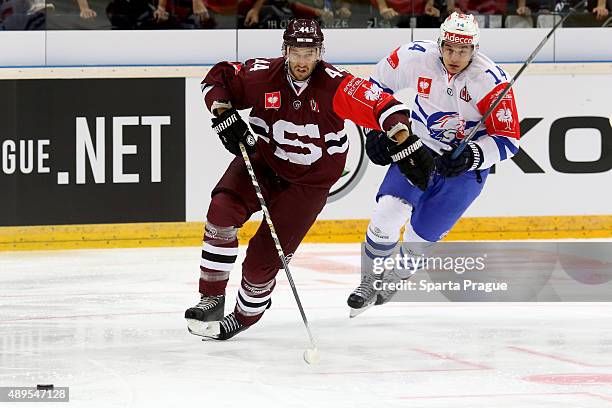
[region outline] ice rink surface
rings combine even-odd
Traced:
[[[359,244],[311,244],[302,246],[291,262],[292,272],[319,345],[321,363],[311,367],[303,362],[302,353],[308,346],[308,339],[283,271],[273,296],[273,305],[258,324],[227,342],[203,341],[187,332],[182,312],[197,302],[200,251],[198,247],[20,252],[0,252],[0,386],[34,386],[45,382],[70,387],[70,403],[47,403],[43,406],[96,407],[427,407],[612,407],[612,303],[391,303],[368,311],[349,321],[346,297],[359,281]],[[236,267],[230,279],[226,312],[232,308],[241,272]],[[25,405],[0,402],[0,408]]]

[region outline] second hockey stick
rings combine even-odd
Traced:
[[[557,22],[528,58],[516,74],[511,80],[494,102],[483,115],[479,122],[474,126],[470,132],[460,143],[455,149],[451,155],[451,159],[456,159],[465,148],[468,142],[472,139],[479,128],[480,128],[509,91],[514,83],[537,55],[541,49],[546,43],[556,30],[572,13],[583,6],[587,6],[588,0],[584,0],[574,8],[571,8],[567,14]]]
[[[260,187],[250,161],[249,157],[243,144],[239,143],[240,150],[248,172],[251,178],[252,184],[254,188],[265,218],[269,228],[277,251],[291,288],[309,337],[311,348],[306,350],[303,356],[305,361],[310,364],[318,362],[319,358],[318,350],[308,322],[307,318],[294,282],[288,266],[287,260],[277,235],[268,209]]]

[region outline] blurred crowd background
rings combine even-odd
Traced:
[[[495,1],[449,0],[233,0],[0,0],[0,30],[68,30],[107,29],[124,30],[147,29],[283,29],[291,18],[315,18],[326,28],[437,28],[448,14],[456,10],[475,14],[482,28],[512,28],[551,27],[562,12],[581,1],[529,0]],[[612,27],[612,0],[590,0],[587,8],[574,14],[563,24],[567,27]]]

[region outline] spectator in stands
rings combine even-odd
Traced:
[[[251,27],[259,25],[259,17],[262,7],[264,3],[264,0],[258,0],[254,2],[256,3],[252,3],[252,1],[242,1],[241,7],[248,7],[248,11],[245,16],[244,25],[246,27]],[[244,4],[248,2],[250,4]]]
[[[154,16],[155,8],[148,0],[111,0],[106,8],[106,14],[111,24],[112,29],[128,30],[139,29],[154,29],[167,27],[166,20],[164,15],[159,19]]]
[[[240,3],[238,13],[244,16],[242,24],[238,25],[248,28],[282,28],[283,23],[288,22],[293,16],[289,1],[284,0],[242,0]]]
[[[171,14],[176,24],[181,24],[182,22],[186,22],[193,16],[191,23],[192,23],[198,26],[211,18],[203,0],[191,0],[189,5],[184,4],[184,2],[170,0],[170,5],[172,12],[168,12],[168,0],[159,0],[157,8],[154,12],[153,16],[157,22],[165,22],[170,20]]]
[[[237,7],[236,2],[227,1],[209,0],[207,4],[204,0],[159,0],[157,7],[153,14],[155,21],[165,28],[236,28],[236,13]]]
[[[46,24],[47,30],[105,30],[110,29],[112,25],[108,19],[105,11],[108,5],[110,0],[30,0],[37,2],[46,3],[47,9],[51,3],[54,7],[52,12],[48,12]]]
[[[334,8],[334,12],[337,18],[347,19],[351,17],[352,13],[351,7],[352,7],[350,2],[346,1],[336,1],[336,7]]]
[[[210,25],[216,28],[220,28],[229,29],[237,27],[237,22],[239,6],[241,2],[237,0],[205,0],[210,18]]]
[[[372,4],[370,0],[335,0],[333,4],[334,22],[333,27],[338,28],[351,28],[368,27],[372,16]]]
[[[583,0],[572,0],[560,1],[545,2],[541,2],[540,9],[537,11],[542,14],[548,13],[552,11],[558,12],[567,11],[568,7],[573,7],[579,4]],[[607,18],[609,14],[609,7],[606,6],[606,0],[590,0],[586,8],[591,11],[598,22]],[[517,9],[517,14],[526,13],[530,11],[525,2],[527,0],[518,0]],[[583,23],[587,25],[591,25],[589,20],[580,19],[580,15],[576,16],[578,20],[578,24]],[[571,23],[568,26],[576,25]]]
[[[518,0],[517,3],[516,13],[521,16],[530,16],[532,13],[532,8],[527,6],[527,0]]]
[[[416,23],[417,27],[427,27],[438,28],[441,22],[441,11],[442,5],[432,0],[372,0],[372,2],[377,8],[381,17],[387,21],[399,16],[397,27],[410,27],[409,17],[416,16]],[[449,0],[447,4],[447,11],[452,12],[454,5],[452,0]]]
[[[208,10],[203,0],[192,0],[185,11],[185,2],[177,1],[170,1],[170,5],[168,4],[168,0],[159,0],[157,8],[154,12],[153,16],[157,22],[165,22],[170,20],[171,16],[178,21],[187,19],[190,15],[194,16],[196,22],[203,23],[210,18]],[[171,12],[168,11],[170,6]]]
[[[591,9],[597,20],[601,20],[605,18],[609,13],[609,12],[606,6],[606,0],[590,0],[587,6],[588,9]],[[567,0],[563,1],[557,1],[554,7],[554,11],[561,11],[565,10],[569,7],[573,7],[579,4],[583,0]]]
[[[474,14],[479,26],[482,28],[501,28],[503,25],[503,16],[507,13],[508,0],[487,0],[483,1],[473,0],[457,0],[450,3],[454,3],[459,12]]]
[[[167,10],[167,0],[159,0],[158,5],[156,9],[153,14],[154,19],[159,22],[164,22],[169,20],[170,16],[170,14]]]
[[[606,18],[609,14],[609,10],[606,6],[606,0],[598,0],[596,5],[592,10],[592,11],[595,15],[597,20],[602,20]]]
[[[283,28],[285,23],[292,18],[300,18],[315,19],[319,21],[321,25],[328,27],[366,27],[370,16],[370,0],[241,0],[238,7],[239,20],[239,26],[247,28]],[[354,20],[356,21],[356,25],[352,25]]]
[[[96,11],[90,8],[89,4],[87,0],[77,0],[77,2],[80,12],[79,14],[82,19],[86,20],[95,18],[97,15]]]
[[[334,8],[339,5],[339,2],[333,2],[330,0],[295,0],[290,2],[292,11],[296,19],[297,18],[316,19],[324,27],[328,27],[332,26],[334,15]]]
[[[471,0],[449,0],[449,3],[455,3],[454,5],[462,11],[473,14],[505,14],[507,10],[507,0],[487,0],[483,1]]]
[[[260,25],[262,10],[268,8],[267,12],[282,16],[282,11],[288,12],[292,18],[297,18],[316,19],[324,26],[332,27],[334,17],[342,19],[349,19],[352,13],[351,5],[348,1],[336,0],[294,0],[284,1],[262,0],[256,0],[248,10],[245,15],[244,22],[244,27],[256,27]],[[264,25],[263,28],[270,28]]]
[[[534,20],[531,14],[537,13],[542,1],[532,0],[517,0],[515,12],[507,11],[511,15],[506,16],[504,26],[508,28],[530,28],[534,27]]]
[[[0,1],[0,30],[44,30],[46,26],[46,15],[47,9],[52,9],[52,3],[48,8],[44,3],[38,2],[32,2],[28,0],[8,0],[4,1]]]

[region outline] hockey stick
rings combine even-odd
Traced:
[[[465,148],[467,144],[474,136],[478,130],[484,123],[508,92],[512,86],[522,73],[532,61],[556,30],[569,16],[579,8],[588,4],[588,0],[584,0],[575,7],[570,9],[568,13],[561,19],[557,22],[528,58],[516,74],[493,103],[488,109],[476,125],[472,129],[468,135],[460,143],[456,148],[451,155],[451,159],[456,159]]]
[[[249,157],[243,144],[239,142],[239,146],[246,166],[265,218],[271,233],[279,257],[281,261],[290,285],[310,340],[311,348],[305,351],[303,356],[306,362],[310,364],[318,362],[319,358],[318,350],[300,299],[291,274],[287,262],[286,257],[282,248],[274,227],[268,208],[261,192],[261,189],[254,172]]]

